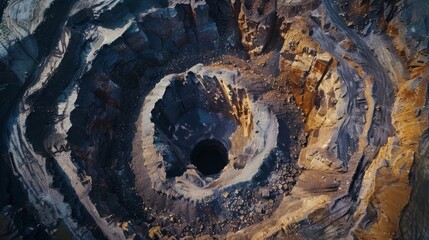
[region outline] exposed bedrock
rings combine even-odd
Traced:
[[[65,4],[60,1],[0,0],[0,118],[2,127],[0,185],[0,238],[87,239],[348,239],[424,239],[429,237],[427,190],[428,141],[429,5],[426,1],[235,0],[171,0],[145,1],[123,0],[72,1]]]
[[[241,77],[237,71],[223,70],[211,70],[200,65],[196,65],[183,76],[176,76],[172,75],[162,79],[144,101],[138,128],[138,141],[142,141],[142,146],[134,150],[136,156],[140,151],[142,156],[135,159],[132,163],[137,179],[144,179],[151,182],[154,189],[175,197],[184,197],[193,200],[198,200],[213,194],[214,189],[220,191],[225,188],[243,182],[250,181],[277,144],[278,125],[276,117],[259,103],[251,101],[245,89],[241,88],[237,83]],[[207,140],[214,140],[226,150],[228,162],[218,176],[207,177],[192,163],[191,154],[198,145]]]

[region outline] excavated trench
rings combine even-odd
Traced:
[[[227,0],[91,1],[80,0],[70,6],[62,6],[55,0],[53,5],[43,1],[15,5],[15,0],[0,4],[2,19],[0,37],[1,75],[18,83],[0,85],[0,99],[6,102],[0,113],[4,127],[1,152],[6,166],[0,177],[0,195],[9,197],[1,199],[0,237],[100,239],[156,239],[198,237],[205,239],[332,239],[336,238],[383,239],[404,236],[411,238],[427,234],[423,216],[419,215],[420,222],[411,227],[406,222],[414,213],[426,211],[421,207],[424,171],[410,168],[417,158],[417,166],[426,166],[427,130],[422,140],[419,135],[427,128],[428,58],[424,27],[413,23],[412,13],[420,11],[413,7],[404,7],[404,13],[398,12],[399,1],[380,4],[375,1],[348,2],[344,1],[231,1]],[[32,33],[39,23],[55,32],[55,37],[40,37],[40,32]],[[52,21],[52,12],[68,12],[62,21]],[[401,30],[403,22],[415,25],[412,34]],[[405,38],[418,47],[402,45]],[[25,9],[37,9],[25,18]],[[14,198],[25,195],[26,199],[14,202]],[[27,222],[20,221],[30,215],[35,217]],[[23,193],[14,191],[16,185],[20,185]],[[44,13],[43,8],[50,8],[43,22]],[[12,36],[19,33],[21,37],[19,41]],[[13,104],[9,96],[18,96]],[[416,173],[409,182],[409,172]],[[363,18],[362,9],[370,12]]]

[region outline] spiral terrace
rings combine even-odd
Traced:
[[[0,183],[0,239],[265,239],[429,239],[427,189],[428,141],[429,5],[425,0],[394,1],[238,0],[160,0],[154,1],[120,0],[75,0],[66,2],[58,0],[0,0],[0,117],[2,125]]]

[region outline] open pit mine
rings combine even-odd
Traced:
[[[255,239],[429,239],[429,1],[425,0],[42,0],[0,0],[0,239],[107,239],[111,240],[136,239]]]

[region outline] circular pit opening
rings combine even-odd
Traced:
[[[194,148],[191,153],[191,160],[192,164],[196,166],[199,171],[203,174],[207,176],[216,174],[220,172],[228,163],[228,154],[227,150],[223,144],[219,141],[214,139],[207,139],[199,142]]]

